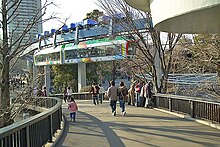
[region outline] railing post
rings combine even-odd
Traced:
[[[169,100],[169,111],[172,112],[172,98],[168,98]]]
[[[191,117],[194,118],[195,116],[195,102],[194,101],[190,101],[190,105]]]
[[[27,147],[30,147],[30,133],[29,126],[27,126],[26,129],[26,143]]]
[[[53,127],[52,114],[49,116],[49,122],[50,120],[49,124],[50,122],[50,135],[49,142],[52,142],[53,131]]]
[[[158,97],[153,95],[152,98],[154,99],[155,105],[154,107],[158,108],[159,104],[159,100]],[[103,95],[103,97],[104,97],[104,96]]]

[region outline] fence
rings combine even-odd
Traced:
[[[33,106],[48,108],[47,110],[43,112],[31,117],[18,122],[6,127],[0,129],[0,147],[29,147],[42,146],[48,142],[51,142],[54,134],[57,130],[61,128],[62,114],[62,101],[58,98],[50,97],[46,97],[44,98],[38,98],[33,102]]]
[[[79,93],[72,93],[72,95],[75,99],[80,100],[92,100],[92,94],[88,92],[83,92]],[[63,99],[63,94],[53,94],[55,95],[52,94],[51,96],[57,97],[61,99]],[[106,94],[104,93],[103,93],[103,99],[107,100],[108,98],[107,99],[104,95]]]
[[[192,118],[196,118],[208,120],[212,122],[215,122],[220,123],[220,101],[216,100],[212,100],[199,98],[182,96],[171,95],[163,94],[155,94],[154,97],[156,105],[157,108],[164,109],[168,110],[172,112],[182,113],[191,116]]]

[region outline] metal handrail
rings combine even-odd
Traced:
[[[214,99],[207,99],[195,97],[182,96],[166,94],[161,94],[157,93],[153,95],[153,99],[154,101],[155,107],[168,110],[172,112],[183,113],[183,114],[191,116],[193,118],[204,119],[209,121],[212,122],[220,123],[220,100]]]
[[[191,100],[201,102],[213,103],[220,104],[220,100],[216,99],[208,99],[197,97],[184,96],[178,95],[167,94],[155,93],[154,96],[158,96],[170,98],[178,99],[187,100]]]
[[[41,145],[42,145],[48,142],[52,141],[52,137],[55,131],[56,132],[61,127],[62,115],[62,100],[58,98],[52,97],[42,97],[36,99],[41,99],[45,100],[45,105],[43,105],[44,107],[48,108],[48,105],[52,107],[46,110],[48,111],[45,111],[31,117],[15,123],[6,127],[0,129],[0,147],[19,146],[23,146],[23,145],[28,147],[31,146],[36,143],[36,138],[41,136],[41,134],[46,134],[48,135],[48,139],[40,139],[37,143]],[[35,128],[41,128],[42,122],[46,122],[46,127],[42,130],[46,132],[42,132]],[[31,136],[35,134],[37,134],[40,136]],[[53,122],[54,119],[57,122]],[[42,106],[42,102],[40,106],[42,107]],[[46,104],[47,101],[48,104]],[[37,106],[39,105],[34,105]]]

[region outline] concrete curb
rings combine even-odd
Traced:
[[[193,118],[192,117],[181,114],[179,114],[165,110],[156,108],[152,108],[155,110],[159,111],[173,115],[178,116],[178,117],[193,121],[195,121],[195,122],[209,126],[213,128],[218,129],[220,130],[220,124],[216,124],[213,122],[203,120],[199,119]]]

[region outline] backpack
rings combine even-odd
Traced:
[[[127,88],[126,88],[121,91],[121,95],[124,101],[127,101],[128,97],[127,98],[128,92]]]
[[[128,93],[128,91],[126,87],[125,89],[123,89],[121,93],[122,93],[122,96],[126,96]]]
[[[141,90],[140,84],[137,84],[135,87],[135,91],[138,92],[142,91]]]

